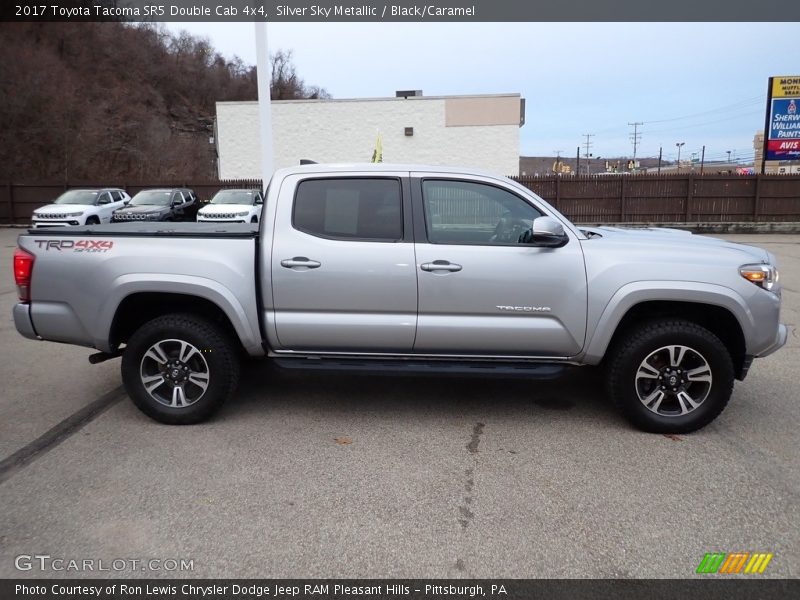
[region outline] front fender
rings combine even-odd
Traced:
[[[622,319],[629,310],[640,303],[651,301],[676,301],[719,306],[729,311],[737,319],[746,340],[750,339],[755,327],[755,319],[744,298],[731,288],[714,284],[676,281],[638,281],[626,285],[617,290],[607,303],[593,326],[589,322],[586,348],[580,359],[587,364],[596,365],[601,361],[618,326]]]

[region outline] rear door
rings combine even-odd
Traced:
[[[322,352],[369,352],[408,353],[412,350],[416,325],[417,283],[407,174],[367,172],[343,177],[335,174],[292,175],[283,180],[276,207],[271,265],[274,318],[279,350]]]
[[[585,337],[587,292],[582,246],[569,230],[570,241],[562,248],[540,248],[519,243],[519,236],[531,227],[534,218],[545,215],[546,208],[494,179],[420,173],[412,174],[416,235],[416,249],[419,283],[419,316],[414,352],[429,354],[537,356],[566,357],[579,353]]]

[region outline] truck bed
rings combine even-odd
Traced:
[[[196,309],[198,301],[216,307],[227,315],[244,347],[251,354],[263,354],[257,295],[257,283],[260,279],[257,260],[258,228],[256,224],[235,224],[152,222],[135,222],[32,230],[19,236],[19,246],[35,257],[31,285],[31,302],[15,306],[15,322],[31,337],[92,347],[105,352],[114,350],[118,341],[113,333],[125,324],[115,317],[121,305],[127,321],[146,312],[148,307],[170,305],[173,312]]]

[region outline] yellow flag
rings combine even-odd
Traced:
[[[382,138],[381,134],[378,134],[374,151],[372,156],[371,163],[382,163]]]

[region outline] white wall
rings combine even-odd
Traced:
[[[501,175],[517,175],[519,167],[519,125],[463,126],[445,127],[445,98],[423,98],[403,99],[308,101],[272,102],[275,168],[298,165],[301,157],[321,162],[370,162],[378,133],[382,134],[383,162],[475,167],[491,171]],[[258,106],[256,102],[217,102],[217,132],[220,161],[220,175],[222,179],[259,178],[259,125]],[[404,127],[414,127],[414,134],[411,138],[404,135]]]

